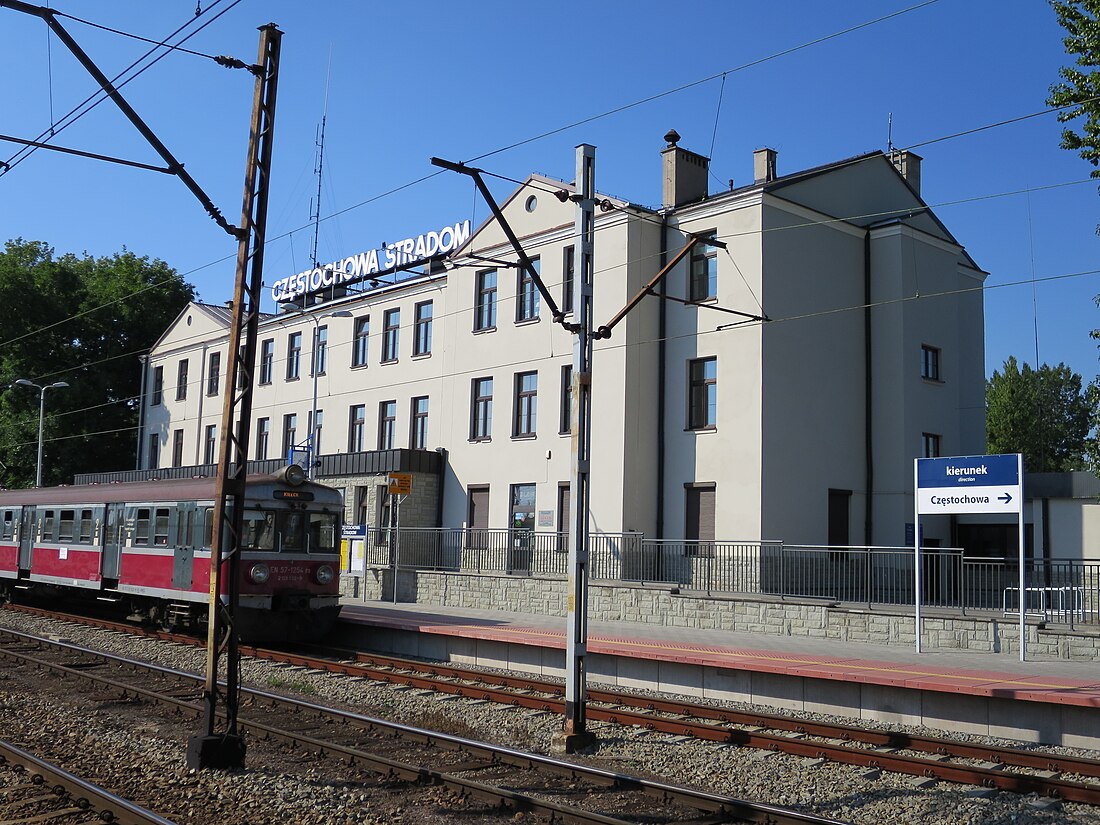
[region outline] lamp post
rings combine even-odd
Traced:
[[[315,451],[316,447],[318,379],[320,365],[318,356],[319,334],[320,320],[324,318],[349,318],[353,317],[351,312],[347,310],[339,310],[319,315],[310,314],[303,308],[296,314],[305,317],[313,323],[312,347],[311,352],[312,394],[312,403],[309,421],[310,432],[307,438],[310,449],[309,465],[307,469],[307,476],[310,480],[315,477],[316,460]]]
[[[15,384],[34,388],[40,390],[40,410],[38,434],[37,465],[35,487],[42,487],[43,441],[44,403],[46,390],[65,388],[69,386],[66,382],[61,381],[46,385],[37,385],[26,379],[17,379]]]

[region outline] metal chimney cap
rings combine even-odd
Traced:
[[[682,137],[673,129],[670,129],[664,136],[664,138],[670,147],[675,146]]]

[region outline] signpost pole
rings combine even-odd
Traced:
[[[914,506],[915,510],[914,533],[914,608],[915,640],[915,652],[922,653],[922,647],[921,589],[922,585],[920,542],[921,538],[920,519],[919,474],[919,459],[914,459]]]
[[[1020,595],[1019,606],[1019,639],[1020,661],[1026,661],[1026,580],[1024,534],[1024,522],[1023,503],[1021,499],[1018,509],[1018,529],[1019,591]],[[1022,454],[1017,454],[1017,470],[1022,499],[1023,472],[1022,459]]]

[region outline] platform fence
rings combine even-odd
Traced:
[[[819,600],[875,606],[905,606],[914,604],[914,555],[912,547],[842,547],[791,545],[768,541],[693,541],[648,539],[641,533],[592,533],[589,542],[591,580],[669,585],[706,594],[750,595]],[[564,578],[567,572],[568,534],[556,532],[507,529],[447,529],[401,528],[396,535],[390,529],[372,528],[365,535],[363,553],[366,567]],[[967,557],[959,548],[922,549],[922,605],[966,612],[1017,614],[1019,607],[1019,566],[1015,560]],[[1100,625],[1100,562],[1040,559],[1026,561],[1026,612],[1052,621]]]

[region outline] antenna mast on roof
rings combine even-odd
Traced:
[[[888,115],[888,152],[892,155],[893,151],[892,136],[892,111]]]
[[[325,130],[327,117],[327,107],[331,69],[331,63],[332,51],[330,46],[329,64],[326,79],[325,97],[322,118],[315,144],[318,148],[317,161],[315,167],[315,173],[317,177],[317,191],[316,200],[311,211],[310,217],[314,224],[314,232],[310,257],[314,268],[319,267],[318,256],[318,247],[323,164]]]

